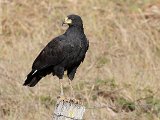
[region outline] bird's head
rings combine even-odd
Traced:
[[[83,23],[81,17],[77,15],[71,14],[73,15],[68,15],[64,20],[62,24],[63,25],[64,24],[68,24],[70,26],[76,26],[83,27]]]

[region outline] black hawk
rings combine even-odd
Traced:
[[[54,76],[56,75],[59,79],[61,84],[61,95],[63,95],[63,88],[62,83],[60,79],[63,79],[64,73],[64,71],[67,71],[67,75],[70,80],[69,79],[70,83],[73,79],[75,75],[77,69],[81,63],[84,59],[89,46],[89,42],[87,39],[85,34],[84,33],[83,22],[80,16],[71,14],[73,15],[69,15],[64,19],[63,24],[68,24],[69,27],[68,28],[65,33],[51,40],[46,46],[40,53],[34,61],[33,63],[31,72],[27,75],[27,79],[25,81],[23,85],[26,86],[32,87],[36,85],[41,79],[47,75],[52,73],[53,77]]]

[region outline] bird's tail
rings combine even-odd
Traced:
[[[27,78],[24,83],[23,85],[26,86],[32,87],[36,85],[40,80],[40,79],[43,77],[39,75],[37,70],[32,70],[27,76]]]
[[[23,85],[25,86],[34,87],[41,79],[42,78],[51,73],[52,72],[53,72],[52,68],[54,67],[51,66],[47,67],[49,66],[45,67],[41,69],[37,70],[33,70],[27,75],[27,79],[25,81]]]

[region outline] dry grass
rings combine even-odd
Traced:
[[[2,18],[3,33],[0,37],[0,120],[47,120],[51,119],[56,97],[59,93],[58,80],[56,77],[48,76],[42,80],[35,88],[27,88],[22,86],[23,83],[27,74],[30,70],[32,62],[42,48],[54,37],[64,32],[66,28],[61,28],[61,20],[67,15],[71,13],[79,14],[83,18],[84,22],[85,32],[90,42],[90,47],[84,62],[80,67],[73,82],[75,93],[78,98],[83,100],[88,109],[86,111],[84,119],[87,120],[160,120],[160,114],[160,45],[160,2],[157,0],[111,0],[86,0],[82,1],[78,0],[45,0],[41,1],[37,0],[5,0],[2,3],[2,7],[3,11]],[[69,95],[69,90],[67,81],[65,77],[65,94]],[[103,106],[102,109],[98,107]]]

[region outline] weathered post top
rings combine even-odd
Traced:
[[[54,115],[53,120],[82,120],[84,112],[85,112],[85,107],[79,104],[75,104],[74,102],[65,101],[61,100],[63,101],[58,101],[55,108],[54,113]]]

